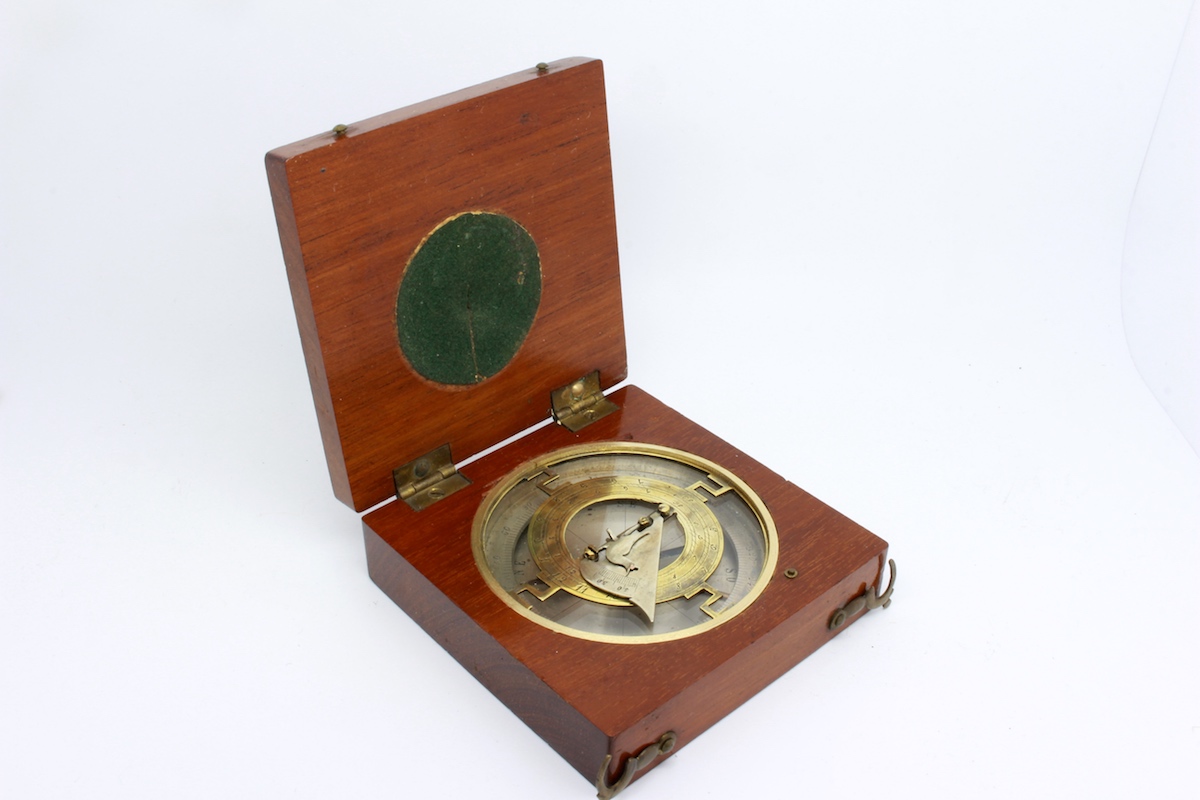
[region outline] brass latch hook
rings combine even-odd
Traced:
[[[660,736],[656,743],[648,745],[638,752],[636,756],[632,756],[627,759],[623,773],[616,783],[610,785],[607,780],[607,771],[612,759],[611,753],[606,755],[596,782],[598,800],[608,800],[624,790],[632,781],[638,771],[645,768],[660,755],[668,753],[674,748],[678,736],[671,730]]]
[[[887,608],[890,604],[897,572],[894,560],[889,559],[888,563],[890,575],[887,589],[880,595],[876,586],[869,587],[863,594],[856,597],[835,612],[828,626],[830,630],[835,630],[843,625],[851,617],[864,609]]]

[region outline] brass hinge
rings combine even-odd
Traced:
[[[449,444],[445,444],[425,455],[394,470],[393,475],[397,497],[405,502],[414,510],[419,511],[469,485],[470,481],[457,470],[452,461]]]
[[[551,392],[552,413],[555,420],[575,433],[590,423],[620,409],[605,397],[601,389],[599,371],[595,371]]]

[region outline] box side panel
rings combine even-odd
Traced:
[[[327,463],[335,495],[344,503],[353,505],[349,480],[336,421],[333,412],[333,405],[304,266],[288,180],[286,161],[275,151],[266,156],[266,170],[299,331]]]
[[[483,630],[364,522],[363,526],[369,573],[373,581],[402,609],[481,683],[588,780],[594,780],[596,768],[608,748],[608,738]]]
[[[482,97],[492,93],[527,81],[540,74],[535,68],[455,91],[419,102],[345,126],[347,134],[359,134],[375,130]],[[336,132],[330,130],[272,150],[270,155],[285,160],[330,146],[337,139]],[[598,60],[590,57],[573,57],[556,60],[547,66],[552,70],[567,69]]]
[[[669,730],[677,735],[676,751],[687,744],[816,651],[867,612],[860,612],[834,631],[829,630],[831,613],[871,586],[878,587],[887,550],[884,544],[883,550],[833,585],[803,610],[749,645],[697,682],[614,739],[612,751],[614,755],[607,778],[611,784],[618,779],[628,758]],[[658,759],[637,773],[640,778],[663,760]]]

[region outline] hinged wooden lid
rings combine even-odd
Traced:
[[[274,207],[335,495],[359,511],[394,494],[393,470],[447,443],[458,462],[548,417],[551,391],[598,369],[605,389],[624,379],[627,371],[603,74],[600,60],[567,59],[444,96],[271,151],[266,160]],[[437,241],[453,261],[468,242],[488,241],[480,252],[502,249],[494,269],[490,257],[475,258],[451,283],[437,259],[413,257]],[[500,221],[514,233],[457,231],[458,239],[430,236],[456,218]],[[401,298],[401,283],[429,261],[422,269],[436,279],[420,284],[416,302]],[[419,334],[446,324],[448,338],[401,343],[404,321]],[[448,352],[471,359],[466,378],[437,371]],[[481,347],[493,346],[491,366],[475,353],[478,333]],[[489,320],[499,314],[501,335],[487,339]],[[508,239],[531,240],[535,253],[526,244],[508,249]],[[540,270],[540,296],[525,281],[535,278]],[[457,305],[440,302],[463,289]],[[480,282],[473,289],[453,281]]]

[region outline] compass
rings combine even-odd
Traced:
[[[892,587],[882,590],[887,542],[629,381],[602,63],[577,57],[551,62],[277,148],[267,155],[267,171],[333,492],[361,512],[368,572],[381,590],[607,799],[654,768],[871,610],[888,605]],[[453,748],[431,752],[446,768],[474,754]],[[697,386],[722,382],[721,364],[713,362]]]
[[[471,540],[476,563],[489,587],[517,613],[554,630],[594,641],[625,643],[655,642],[691,636],[721,624],[748,607],[762,591],[774,570],[778,549],[776,529],[768,509],[748,485],[720,465],[681,450],[647,443],[592,443],[561,449],[518,467],[490,492],[476,516]]]

